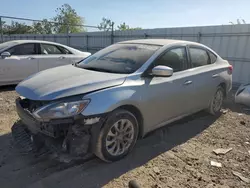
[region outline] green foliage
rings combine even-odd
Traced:
[[[125,24],[127,23],[124,22],[123,23],[117,26],[118,30],[123,30],[121,31],[128,30],[139,30],[143,28],[138,27],[134,28],[128,27],[130,26]]]
[[[56,11],[57,15],[52,19],[53,21],[58,23],[59,24],[55,24],[54,32],[57,33],[68,33],[66,32],[72,33],[76,33],[83,32],[84,30],[83,26],[82,26],[84,22],[84,19],[78,15],[74,9],[68,4],[65,4],[60,7],[56,9]]]
[[[113,22],[109,19],[107,18],[102,18],[102,22],[98,25],[99,30],[110,31],[112,27]]]
[[[27,25],[27,24],[14,21],[11,22],[11,24],[7,24],[6,22],[2,21],[2,26],[3,34],[46,34],[69,33],[77,33],[86,31],[83,26],[84,22],[84,19],[77,14],[76,10],[72,8],[69,4],[63,4],[62,6],[56,9],[56,16],[51,19],[44,19],[40,22],[35,22],[34,21],[32,25]],[[101,22],[98,26],[99,30],[107,31],[111,31],[112,27],[115,23],[110,19],[104,17]],[[132,28],[124,22],[116,27],[119,30],[137,30],[141,29],[140,27]]]
[[[35,23],[34,21],[33,26],[33,33],[40,34],[52,34],[53,32],[53,23],[49,22],[47,19],[43,19],[42,22],[37,22]]]
[[[113,26],[111,25],[115,23],[111,20],[107,18],[102,18],[102,22],[98,25],[99,30],[110,31],[112,27]],[[143,28],[138,27],[134,28],[128,27],[130,26],[125,24],[127,23],[124,22],[116,27],[118,28],[116,29],[121,30],[138,30]]]
[[[4,22],[3,23],[2,27],[3,31],[3,34],[29,34],[33,32],[33,30],[32,26],[29,26],[24,23],[20,23],[12,21],[10,25],[9,25]]]
[[[32,34],[30,33],[37,34],[44,34],[65,33],[76,33],[83,32],[85,31],[82,25],[84,24],[84,19],[77,14],[75,10],[70,5],[66,4],[65,4],[60,7],[56,9],[56,11],[57,15],[49,21],[48,19],[44,19],[40,22],[35,22],[30,26],[24,23],[21,23],[12,21],[11,24],[7,24],[6,22],[2,21],[2,24],[3,34]],[[57,22],[58,23],[53,23],[53,22]]]
[[[116,27],[120,30],[129,30],[129,25],[125,25],[127,24],[125,22],[121,24]]]

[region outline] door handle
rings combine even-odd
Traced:
[[[192,84],[192,81],[188,80],[184,82],[184,85],[188,85]]]
[[[34,60],[36,58],[32,57],[29,57],[26,59],[30,60]]]
[[[215,78],[219,76],[218,74],[214,74],[213,73],[212,78]]]
[[[64,56],[60,56],[59,59],[65,59],[65,57]]]

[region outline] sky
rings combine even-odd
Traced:
[[[169,0],[69,0],[71,1],[59,0],[1,0],[0,15],[37,19],[50,18],[56,15],[55,9],[65,3],[70,4],[77,12],[81,16],[85,18],[85,24],[97,26],[101,21],[102,17],[106,17],[114,21],[116,25],[118,25],[124,22],[131,27],[152,28],[180,27],[187,26],[219,25],[224,25],[229,24],[230,21],[236,22],[237,19],[243,19],[248,23],[250,23],[250,15],[249,10],[250,4],[250,0]]]

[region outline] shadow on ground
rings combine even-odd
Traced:
[[[116,178],[117,178],[125,173],[142,165],[161,154],[185,142],[194,137],[210,126],[216,119],[215,117],[211,116],[204,112],[199,113],[155,131],[150,134],[138,142],[132,153],[122,160],[117,162],[108,164],[101,161],[95,157],[89,161],[82,164],[73,164],[68,166],[48,158],[48,156],[36,157],[28,155],[20,155],[12,146],[11,139],[11,135],[4,135],[0,137],[1,162],[0,173],[0,181],[1,187],[47,187],[52,188],[57,187],[68,188],[72,187],[76,188],[89,187],[101,187]]]
[[[0,93],[3,92],[10,91],[14,91],[16,86],[17,85],[10,85],[6,86],[0,86]]]

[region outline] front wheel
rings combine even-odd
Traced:
[[[136,118],[132,113],[126,110],[119,109],[111,113],[101,130],[96,144],[95,151],[96,156],[97,156],[101,159],[107,162],[111,162],[119,160],[126,156],[133,148],[137,140],[139,128],[137,119]]]
[[[210,103],[208,110],[210,114],[214,115],[218,115],[220,113],[222,106],[225,96],[224,93],[224,89],[220,86],[219,86],[216,91]]]

